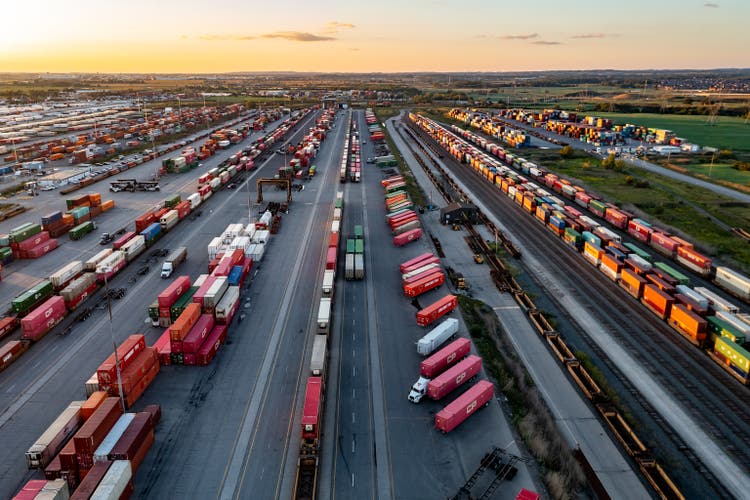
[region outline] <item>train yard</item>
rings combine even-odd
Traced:
[[[20,333],[11,323],[0,325],[9,339],[31,349],[12,358],[0,376],[5,411],[0,414],[0,429],[10,451],[0,462],[4,496],[11,496],[36,474],[25,467],[23,454],[52,420],[41,406],[55,413],[84,396],[92,372],[111,351],[110,328],[118,344],[136,332],[161,360],[159,375],[127,404],[137,411],[155,403],[161,406],[160,426],[131,486],[136,496],[213,496],[236,499],[260,492],[273,498],[459,498],[468,491],[483,498],[513,498],[522,490],[539,490],[542,486],[489,378],[469,339],[455,296],[464,286],[447,278],[438,244],[406,191],[406,180],[391,168],[398,165],[371,110],[310,111],[269,123],[270,134],[247,132],[252,148],[240,138],[199,165],[189,145],[177,156],[146,163],[162,174],[159,193],[135,179],[112,179],[114,209],[97,217],[98,228],[109,232],[98,241],[76,225],[62,246],[41,259],[12,262],[3,287],[8,301],[48,276],[55,288],[18,300],[15,315],[26,318]],[[512,292],[543,338],[595,408],[658,497],[680,498],[679,482],[691,473],[700,476],[686,491],[728,498],[743,489],[750,458],[750,396],[730,352],[716,347],[734,333],[727,346],[742,346],[741,316],[718,314],[732,300],[712,283],[730,275],[678,239],[670,262],[657,266],[628,224],[613,229],[616,207],[600,223],[591,208],[564,203],[558,193],[533,191],[534,209],[523,206],[534,185],[515,173],[513,198],[484,170],[452,158],[475,153],[470,143],[436,122],[412,114],[401,133],[423,157],[425,172],[444,171],[454,190],[445,201],[474,201],[482,207],[481,221],[500,230],[499,241],[563,319],[559,333],[531,301],[477,230],[466,223],[467,241],[477,263],[482,255],[499,290]],[[647,443],[574,358],[577,349],[591,353],[643,418]],[[172,310],[150,302],[165,285],[154,267],[167,279],[198,294],[205,310],[170,340],[170,327],[184,323]],[[63,303],[53,322],[36,325],[34,312],[43,298]],[[625,257],[614,278],[600,270],[608,243]],[[704,336],[692,344],[698,332],[677,324],[681,308],[685,317],[702,320]],[[30,249],[38,228],[23,226],[12,237]],[[227,337],[222,348],[202,351],[201,340]],[[214,286],[213,272],[229,274],[233,264],[241,270]],[[647,298],[673,293],[667,309]],[[103,312],[105,294],[111,299],[114,326]],[[590,226],[560,226],[552,222],[582,219]],[[665,465],[677,453],[681,470],[676,474]],[[594,471],[589,474],[593,490],[605,491]],[[255,234],[253,223],[271,229],[272,237]],[[99,207],[100,196],[72,195]],[[636,276],[637,292],[625,285],[628,272]],[[97,277],[90,283],[78,274],[87,270]],[[182,312],[191,298],[170,305]],[[51,197],[31,217],[55,204]],[[536,211],[547,202],[544,224]],[[705,301],[716,314],[699,313]],[[104,176],[85,189],[100,189]],[[511,179],[512,159],[502,174]],[[274,210],[255,215],[260,205]]]
[[[717,439],[725,450],[741,463],[746,463],[742,446],[735,446],[736,440],[747,440],[746,390],[730,378],[703,353],[692,348],[663,323],[657,321],[629,298],[600,273],[592,272],[593,267],[560,242],[560,250],[553,252],[537,250],[548,261],[554,264],[551,268],[566,272],[555,272],[567,295],[584,293],[586,303],[594,302],[596,306],[587,309],[597,317],[597,322],[624,345],[629,346],[646,367],[654,372],[653,376],[665,383],[664,387],[677,393],[676,398],[692,411],[697,422]],[[499,196],[494,185],[468,169],[446,160],[447,165],[456,165],[450,169],[472,190],[472,194],[481,198],[483,203],[505,215],[502,220],[509,233],[523,239],[523,248],[532,248],[550,244],[551,232],[539,223],[525,223],[518,206],[506,196]],[[699,370],[707,374],[698,378],[703,383],[697,384],[685,379],[684,373],[694,373]],[[710,421],[720,420],[727,423],[715,428],[704,416],[712,412],[714,416]],[[638,401],[644,401],[639,389],[628,385]],[[694,452],[689,446],[681,446],[678,441],[677,448],[686,450],[688,456]],[[581,279],[585,279],[586,287],[579,292]],[[562,289],[556,289],[555,293],[561,298]],[[607,351],[597,346],[596,351]],[[578,330],[586,332],[585,325]],[[674,432],[669,431],[668,435],[674,436]]]

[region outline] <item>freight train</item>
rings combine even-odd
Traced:
[[[739,325],[750,326],[747,315],[737,315],[739,308],[702,287],[690,288],[686,286],[687,278],[666,264],[649,262],[647,253],[640,249],[636,252],[622,243],[618,235],[590,217],[582,216],[579,211],[534,182],[514,172],[506,165],[466,142],[458,135],[430,119],[411,113],[409,117],[412,123],[427,133],[461,163],[470,165],[477,174],[515,201],[521,209],[548,228],[592,264],[692,343],[707,350],[711,358],[742,383],[750,384],[750,354],[743,345],[747,339]],[[702,276],[713,276],[716,283],[746,300],[750,299],[750,280],[727,268],[712,266],[711,259],[695,251],[690,243],[655,228],[612,205],[596,200],[582,190],[505,151],[466,131],[460,131],[462,136],[471,137],[481,146],[508,164],[527,169],[530,176],[542,180],[546,186],[619,228],[624,229],[665,256],[671,257]],[[716,327],[713,319],[719,311],[732,314],[732,323]]]
[[[521,198],[525,197],[527,191],[531,190],[530,202],[540,206],[539,197],[544,204],[565,206],[555,194],[561,195],[594,214],[601,219],[626,232],[635,239],[649,245],[655,250],[666,257],[674,260],[702,277],[711,279],[730,294],[750,303],[750,279],[729,268],[721,266],[714,266],[711,258],[697,251],[693,244],[651,224],[616,206],[603,200],[566,180],[546,171],[537,165],[507,151],[503,148],[467,130],[452,124],[450,131],[476,145],[480,150],[466,156],[461,160],[470,164],[491,182],[497,183],[497,175],[507,178],[508,185],[516,188],[513,192],[521,191]],[[525,175],[552,190],[554,194],[507,169],[506,164]],[[574,224],[577,218],[571,217],[568,224]],[[503,191],[509,191],[502,185]]]
[[[11,308],[0,321],[0,338],[9,334],[20,324],[22,331],[21,340],[7,342],[0,347],[0,371],[5,369],[30,347],[31,343],[39,340],[70,314],[75,311],[107,281],[111,279],[148,248],[154,245],[160,238],[193,212],[215,192],[223,187],[227,181],[244,170],[254,169],[254,159],[261,154],[261,149],[254,147],[243,150],[242,154],[249,159],[237,165],[231,165],[226,161],[210,172],[209,183],[201,185],[197,191],[182,201],[178,194],[165,200],[156,209],[148,211],[135,219],[135,231],[128,231],[114,241],[111,249],[105,249],[84,263],[77,261],[70,263],[16,297],[11,301]],[[284,125],[285,132],[298,123],[305,115],[301,114],[298,118]],[[276,137],[275,131],[262,138],[264,145],[269,144],[268,138]],[[220,179],[226,173],[226,182]],[[81,319],[87,316],[81,313]]]
[[[305,389],[305,398],[300,433],[300,444],[293,498],[297,500],[314,500],[317,492],[317,478],[321,447],[322,424],[328,367],[329,349],[328,336],[331,330],[331,306],[335,292],[335,276],[337,267],[340,237],[340,223],[344,213],[343,192],[338,190],[332,211],[337,214],[338,219],[332,220],[331,231],[324,237],[328,244],[321,287],[321,297],[318,308],[318,316],[313,341],[313,349]],[[343,178],[346,176],[346,164],[351,148],[352,117],[349,111],[346,127],[347,131],[342,159]]]

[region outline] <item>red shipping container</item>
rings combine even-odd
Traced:
[[[50,239],[45,242],[31,249],[26,252],[26,258],[33,259],[41,257],[45,255],[58,247],[58,240],[54,239]]]
[[[459,338],[426,359],[420,363],[420,374],[426,378],[432,379],[448,367],[456,363],[469,354],[471,343],[467,338]]]
[[[183,365],[188,366],[195,366],[197,363],[197,355],[194,353],[183,353]]]
[[[157,352],[159,359],[160,364],[163,366],[167,366],[171,364],[171,346],[169,328],[167,328],[154,344],[153,347]]]
[[[182,219],[189,214],[191,209],[191,205],[189,201],[186,200],[181,202],[174,207],[178,211],[178,215],[179,219]]]
[[[120,249],[123,246],[131,239],[137,234],[134,232],[126,232],[124,235],[114,241],[113,245],[113,249],[116,250]]]
[[[157,376],[160,369],[160,366],[157,359],[147,373],[141,378],[131,390],[125,393],[126,407],[131,408]]]
[[[206,294],[215,281],[217,276],[210,276],[206,278],[203,284],[196,292],[193,296],[192,302],[202,305],[204,303],[204,299]]]
[[[393,237],[393,242],[395,246],[403,246],[422,237],[422,228],[417,228]]]
[[[148,433],[146,437],[141,443],[139,448],[136,452],[134,456],[130,460],[133,474],[135,474],[153,444],[155,440],[154,434],[153,430]]]
[[[432,256],[428,258],[407,267],[402,271],[402,274],[406,274],[416,270],[422,267],[432,264],[439,264],[440,260],[439,257]]]
[[[43,231],[34,235],[29,238],[18,243],[18,249],[24,251],[28,251],[37,246],[42,244],[50,239],[50,235],[48,231]]]
[[[212,329],[214,325],[214,317],[209,314],[202,314],[198,320],[183,340],[183,353],[196,353],[209,333]]]
[[[409,297],[416,297],[430,290],[440,287],[444,282],[445,277],[442,271],[431,273],[431,274],[413,283],[405,284],[403,287],[404,293]]]
[[[627,227],[628,221],[628,216],[620,211],[612,208],[607,208],[605,215],[605,220],[606,220],[615,226],[623,229]]]
[[[23,487],[13,498],[13,500],[34,500],[39,492],[46,486],[47,482],[46,480],[35,480],[31,479]]]
[[[329,237],[329,245],[327,246],[331,247],[338,248],[339,240],[339,233],[331,233]]]
[[[712,265],[712,259],[698,252],[691,248],[681,246],[677,248],[677,260],[693,270],[701,273],[710,272]]]
[[[70,497],[70,500],[89,500],[98,486],[104,476],[109,469],[112,463],[111,461],[103,461],[101,462],[96,462],[92,468],[88,472],[84,478]]]
[[[155,213],[149,211],[135,219],[135,223],[136,233],[139,233],[147,228],[151,224],[157,221],[159,217],[156,217]]]
[[[62,477],[62,471],[76,471],[76,477],[78,467],[77,462],[75,444],[71,438],[62,449],[58,455],[59,459],[59,465],[60,477]],[[45,471],[45,474],[47,474],[46,470],[49,469],[52,471],[51,467],[55,460],[52,461]]]
[[[402,280],[402,284],[405,288],[406,285],[413,285],[413,284],[437,273],[442,273],[442,270],[438,267],[430,267],[423,271],[418,274],[414,275]]]
[[[190,276],[179,276],[162,292],[158,295],[157,299],[159,307],[168,308],[172,306],[190,287],[191,283],[190,280]]]
[[[242,268],[242,275],[243,281],[247,276],[252,268],[253,264],[253,259],[250,257],[246,257],[243,263]]]
[[[230,256],[227,256],[222,258],[214,268],[210,271],[211,275],[215,277],[228,276],[230,272],[232,267],[231,262],[231,258],[226,258]]]
[[[135,357],[128,367],[121,371],[121,377],[123,393],[128,394],[134,390],[147,373],[151,370],[154,365],[158,365],[158,355],[152,347],[148,347]],[[109,384],[102,384],[101,379],[99,385],[103,390],[107,390],[113,396],[119,396],[119,389],[116,378]]]
[[[145,407],[143,411],[150,414],[152,418],[152,423],[154,427],[158,424],[161,418],[161,406],[157,404],[152,404]]]
[[[117,349],[121,372],[125,370],[146,347],[144,334],[135,334],[128,337]],[[97,376],[100,384],[105,386],[116,383],[116,367],[114,354],[112,354],[97,368]]]
[[[57,324],[63,319],[67,311],[63,298],[59,296],[53,296],[32,311],[20,321],[22,330],[22,339],[38,340],[51,330]]]
[[[214,328],[199,349],[197,355],[197,365],[202,366],[208,365],[214,358],[222,342],[222,336],[225,335],[226,330],[225,325],[221,325],[223,328]]]
[[[336,270],[337,252],[337,247],[329,247],[327,251],[326,262],[326,270]]]
[[[455,295],[447,295],[416,313],[416,318],[418,326],[427,326],[439,318],[452,311],[457,305],[457,299]]]
[[[183,351],[183,346],[182,348],[183,343],[182,341],[170,340],[170,351],[173,353],[182,353]]]
[[[650,245],[662,253],[669,256],[674,257],[676,251],[678,246],[676,242],[664,234],[656,232],[651,232]]]
[[[416,257],[405,262],[401,263],[399,269],[402,274],[409,272],[408,269],[414,266],[427,259],[434,257],[434,254],[430,253],[423,253]],[[420,265],[416,267],[421,267]]]
[[[94,282],[87,288],[78,295],[69,301],[65,301],[66,307],[71,311],[77,308],[77,306],[92,294],[98,287],[98,283]]]
[[[113,447],[108,456],[109,460],[132,460],[137,454],[149,435],[153,436],[154,421],[150,412],[144,412],[137,413],[118,441]]]
[[[16,316],[3,317],[5,318],[0,319],[0,339],[9,333],[13,331],[18,324],[18,320]]]
[[[182,341],[200,316],[202,300],[200,303],[192,302],[188,304],[174,323],[169,327],[170,333],[170,339],[173,341]],[[206,281],[211,280],[210,276]],[[174,351],[174,344],[171,349]]]
[[[447,370],[429,382],[427,388],[427,394],[431,399],[436,400],[441,399],[461,385],[465,383],[478,374],[482,366],[482,360],[477,356],[471,355]]]
[[[435,425],[437,429],[444,433],[448,433],[454,429],[484,405],[487,405],[494,395],[494,388],[493,384],[485,380],[481,380],[475,385],[435,415]]]
[[[85,423],[73,438],[76,454],[76,459],[80,469],[90,469],[93,465],[93,454],[96,449],[101,443],[122,414],[122,407],[118,398],[113,397],[106,399]]]

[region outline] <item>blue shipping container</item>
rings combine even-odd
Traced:
[[[627,255],[623,253],[615,248],[611,246],[606,246],[604,249],[606,253],[608,253],[611,255],[615,257],[622,262],[623,261],[627,258]]]
[[[41,220],[43,225],[45,225],[53,223],[58,221],[62,219],[63,214],[62,211],[58,211],[49,214],[45,216],[43,216]]]
[[[639,224],[648,228],[652,227],[651,226],[651,224],[643,220],[638,218],[634,218],[633,221]]]
[[[155,238],[161,231],[161,226],[159,222],[155,222],[150,225],[139,234],[143,235],[146,241],[149,241]]]
[[[238,286],[242,275],[242,266],[236,265],[238,266],[233,266],[228,276],[228,286]]]
[[[557,217],[552,215],[549,219],[549,223],[558,229],[564,229],[565,227],[565,222]]]

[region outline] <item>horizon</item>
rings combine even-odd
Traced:
[[[415,0],[409,3],[382,0],[376,9],[325,0],[312,4],[298,0],[287,0],[270,4],[230,0],[217,9],[200,0],[164,1],[152,6],[147,0],[133,0],[126,5],[109,5],[91,0],[76,0],[64,3],[42,0],[9,6],[6,17],[9,21],[0,35],[0,68],[9,73],[204,74],[255,72],[348,73],[491,73],[557,71],[597,71],[605,59],[612,71],[707,70],[747,66],[745,47],[750,46],[750,35],[744,25],[750,14],[750,4],[735,0],[712,2],[666,0],[658,3],[634,0],[627,5],[599,5],[594,10],[582,4],[561,6],[552,0],[539,0],[532,5],[500,5],[489,0],[468,0],[459,7],[442,0]]]

